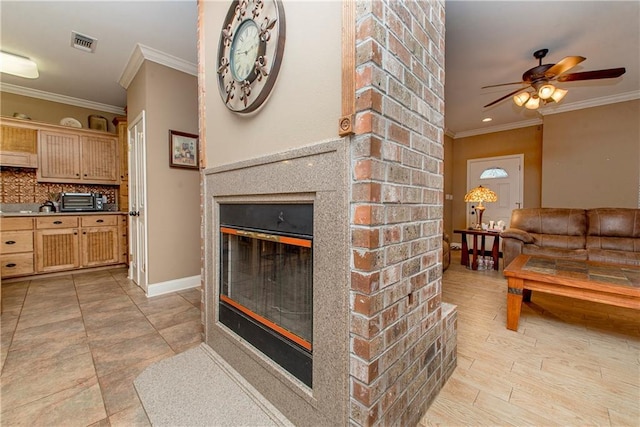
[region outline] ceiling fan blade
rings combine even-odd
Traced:
[[[497,99],[490,103],[484,106],[483,108],[489,107],[493,105],[522,91],[528,88],[529,86],[521,88],[520,88],[502,97]]]
[[[607,69],[574,73],[563,75],[558,77],[557,81],[561,82],[587,80],[598,79],[615,78],[620,76],[626,72],[626,70],[623,66],[619,68]]]
[[[587,59],[581,56],[567,56],[544,72],[547,78],[551,78],[559,75],[567,71]]]
[[[514,82],[498,84],[485,86],[481,87],[481,89],[483,89],[497,87],[509,85],[520,84],[525,84],[525,82],[521,81],[517,81],[519,82]]]

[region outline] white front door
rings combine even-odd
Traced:
[[[129,214],[130,222],[130,258],[129,277],[146,292],[148,280],[147,267],[146,198],[146,178],[145,125],[145,115],[144,110],[128,128],[129,148],[129,204],[130,210]]]
[[[489,221],[504,221],[506,227],[509,226],[512,210],[523,207],[523,166],[524,154],[468,160],[468,169],[467,174],[468,180],[467,191],[480,185],[494,191],[497,195],[497,202],[482,203],[486,208],[481,221],[489,225]],[[477,222],[474,210],[475,203],[467,203],[467,226],[471,226]],[[483,172],[491,170],[502,170],[506,173],[507,177],[495,177],[481,178]]]

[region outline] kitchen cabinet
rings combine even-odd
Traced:
[[[37,130],[8,125],[4,123],[0,126],[1,130],[0,137],[0,166],[7,166],[33,168],[37,168]]]
[[[79,131],[53,130],[40,130],[38,140],[38,160],[37,181],[45,182],[100,184],[120,184],[118,146],[118,141],[117,137],[87,133],[79,133]]]
[[[1,278],[23,276],[121,264],[127,263],[127,215],[123,214],[81,214],[75,215],[65,214],[37,215],[26,217],[0,217],[0,227],[2,234],[0,249],[0,259],[2,263]]]
[[[129,257],[128,232],[128,215],[120,215],[119,218],[119,229],[118,229],[120,240],[120,258],[118,262],[128,264]]]
[[[127,117],[114,117],[113,123],[116,127],[118,138],[120,165],[120,181],[118,205],[122,211],[128,211],[129,202],[128,197],[128,157],[129,145],[128,140]]]
[[[119,247],[120,243],[118,220],[116,216],[106,216],[86,216],[81,218],[81,237],[82,259],[82,267],[93,267],[101,265],[118,263],[120,259]]]
[[[37,272],[41,273],[74,269],[80,267],[79,248],[79,217],[75,216],[47,216],[47,217],[36,217],[36,252]]]
[[[2,234],[2,242],[0,248],[1,277],[11,277],[32,274],[34,270],[33,218],[0,218],[0,227]]]

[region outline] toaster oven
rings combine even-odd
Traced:
[[[60,198],[60,212],[100,211],[104,210],[104,203],[102,194],[96,193],[72,193],[62,192]]]

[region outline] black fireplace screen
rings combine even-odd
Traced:
[[[221,218],[220,321],[311,387],[311,359],[313,336],[313,303],[312,234],[312,205],[234,205],[220,205]]]

